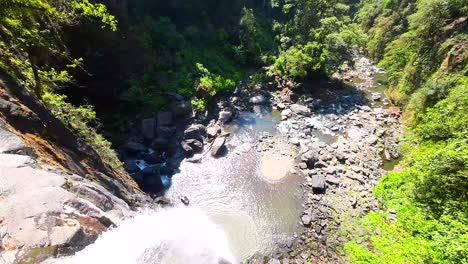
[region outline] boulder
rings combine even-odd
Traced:
[[[147,146],[146,148],[143,144],[136,142],[132,141],[128,141],[124,146],[125,149],[127,150],[136,152],[145,151],[147,150]]]
[[[172,125],[173,119],[172,113],[169,111],[160,111],[162,112],[158,112],[157,117],[157,122],[158,126],[168,126]]]
[[[208,127],[207,130],[207,134],[209,138],[213,138],[217,136],[221,131],[221,127],[218,125],[213,125],[215,126]]]
[[[198,152],[203,150],[203,143],[201,141],[194,139],[187,139],[189,140],[185,140],[185,144],[186,142],[194,151]]]
[[[371,97],[372,101],[380,101],[382,97],[380,93],[372,93]]]
[[[176,131],[176,128],[172,126],[158,126],[157,129],[157,135],[160,137],[168,139],[173,137]]]
[[[157,137],[159,138],[154,139],[151,144],[151,148],[155,150],[164,151],[168,149],[169,143],[167,139],[161,137]]]
[[[156,120],[153,118],[150,118],[142,120],[141,130],[144,137],[144,138],[152,140],[155,136],[156,126]]]
[[[326,182],[330,184],[337,185],[340,183],[339,179],[336,177],[332,175],[327,175],[326,178]]]
[[[220,111],[219,114],[218,120],[222,123],[226,123],[231,120],[231,119],[233,115],[233,113],[232,112],[227,110],[222,110],[224,111]]]
[[[325,190],[325,177],[322,175],[312,175],[312,180],[311,185],[314,192],[315,193],[323,193]]]
[[[218,136],[214,141],[211,148],[211,155],[214,157],[218,157],[222,154],[225,149],[226,136]]]
[[[303,154],[302,153],[301,160],[304,162],[309,166],[307,167],[314,167],[314,164],[319,160],[319,156],[318,151],[314,150],[316,149],[312,149],[310,150],[309,150]]]
[[[185,141],[181,141],[180,144],[183,150],[186,154],[190,156],[194,153],[194,149]]]
[[[250,103],[255,105],[264,104],[267,102],[266,98],[262,95],[258,95],[251,97],[249,100]]]
[[[311,112],[309,108],[303,105],[297,104],[292,104],[290,107],[291,111],[299,115],[302,115],[307,116],[311,114]]]
[[[184,138],[187,139],[202,139],[203,135],[206,133],[206,129],[204,125],[200,124],[193,124],[184,131]]]
[[[282,111],[281,114],[282,117],[290,117],[292,113],[293,112],[289,109],[286,109]]]
[[[136,160],[127,160],[124,162],[124,166],[125,170],[129,173],[133,173],[141,171],[140,170],[140,169],[137,165],[135,161]]]

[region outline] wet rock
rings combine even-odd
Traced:
[[[150,118],[142,120],[142,133],[144,137],[144,138],[152,140],[155,136],[156,126],[156,120],[153,118]]]
[[[140,169],[137,165],[135,161],[136,160],[127,160],[124,162],[124,166],[125,170],[129,173],[133,173],[141,171],[140,170]]]
[[[256,105],[265,104],[267,102],[266,98],[262,95],[258,95],[251,97],[249,100],[250,103]]]
[[[211,155],[214,157],[218,157],[222,154],[225,149],[226,136],[218,136],[214,141],[211,148]]]
[[[323,193],[325,190],[325,177],[322,175],[312,175],[312,181],[311,186],[315,194],[316,193]]]
[[[278,109],[281,110],[285,109],[286,107],[284,103],[278,103],[277,106]]]
[[[184,131],[184,138],[187,139],[202,139],[202,138],[206,132],[206,129],[204,125],[200,124],[193,124]]]
[[[303,105],[297,104],[292,104],[290,107],[291,111],[299,115],[302,115],[307,116],[311,114],[311,112],[309,108]]]
[[[143,144],[136,142],[132,141],[128,141],[124,146],[124,148],[130,151],[136,152],[145,151],[147,150],[147,146],[146,148]]]
[[[233,114],[232,112],[227,110],[224,110],[219,112],[218,120],[222,123],[226,123],[231,120],[232,116],[233,118]]]

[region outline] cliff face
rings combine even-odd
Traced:
[[[58,253],[80,249],[95,240],[99,234],[127,217],[132,216],[137,208],[146,205],[150,199],[139,190],[134,181],[126,174],[114,171],[105,165],[94,150],[82,142],[51,114],[37,98],[7,75],[0,72],[0,263],[16,263],[24,260],[34,263],[44,257]]]

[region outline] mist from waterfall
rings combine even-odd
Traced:
[[[54,261],[53,263],[67,264],[96,263],[127,264],[152,264],[156,263],[173,264],[206,264],[237,263],[232,254],[225,234],[209,218],[205,213],[198,209],[188,208],[171,208],[154,211],[148,211],[140,213],[133,218],[122,222],[118,227],[106,232],[93,243],[74,256]]]

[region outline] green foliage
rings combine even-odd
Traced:
[[[204,99],[194,99],[190,101],[193,108],[194,109],[198,112],[202,113],[206,111],[206,100]]]
[[[251,63],[258,64],[266,61],[261,57],[269,56],[274,48],[274,43],[272,34],[264,24],[263,26],[261,22],[267,23],[271,21],[259,21],[256,16],[253,9],[244,7],[242,11],[242,16],[239,23],[240,29],[240,45],[236,48],[236,52],[241,62],[246,63]]]
[[[96,151],[104,162],[117,170],[121,170],[122,164],[111,147],[111,143],[109,142],[92,128],[91,123],[96,121],[96,113],[90,105],[76,107],[71,104],[66,102],[66,96],[47,92],[43,95],[43,101],[45,104],[57,118],[63,122],[71,131],[75,133],[86,143]]]
[[[4,68],[12,75],[21,80],[32,88],[40,98],[45,89],[54,85],[54,81],[49,75],[45,74],[47,68],[57,72],[63,72],[63,70],[54,69],[54,65],[48,65],[48,61],[56,63],[53,59],[64,60],[75,66],[78,61],[70,56],[61,35],[62,27],[72,26],[87,18],[96,18],[101,19],[103,27],[108,25],[112,30],[116,30],[117,24],[116,18],[108,13],[105,5],[98,3],[94,4],[86,0],[60,1],[36,0],[21,1],[3,0],[0,4],[0,59]]]
[[[363,32],[357,24],[353,24],[348,16],[350,7],[343,1],[294,0],[296,1],[288,1],[281,6],[283,12],[291,18],[283,24],[274,26],[281,29],[279,38],[282,43],[283,49],[270,72],[270,74],[279,74],[291,79],[303,78],[315,74],[332,74],[346,60],[350,60],[350,51],[353,46],[364,46],[365,42],[365,36]]]
[[[405,119],[408,130],[404,146],[404,169],[400,172],[394,172],[387,174],[374,189],[375,195],[381,199],[384,207],[396,210],[398,221],[391,221],[385,211],[379,211],[366,215],[361,222],[364,232],[360,232],[357,227],[353,233],[355,239],[345,245],[345,249],[354,263],[468,263],[468,112],[468,80],[465,73],[467,63],[462,46],[467,44],[466,29],[459,23],[467,13],[466,5],[458,1],[436,0],[404,1],[376,1],[368,0],[363,2],[357,18],[368,32],[369,37],[368,46],[371,56],[380,61],[380,65],[387,71],[391,87],[387,92],[394,100],[403,103],[405,107]]]
[[[197,63],[196,65],[197,69],[197,72],[199,76],[198,81],[199,84],[197,88],[199,91],[201,90],[205,92],[212,97],[219,93],[223,94],[229,92],[233,90],[236,84],[235,80],[223,77],[219,75],[213,74],[201,64]]]

